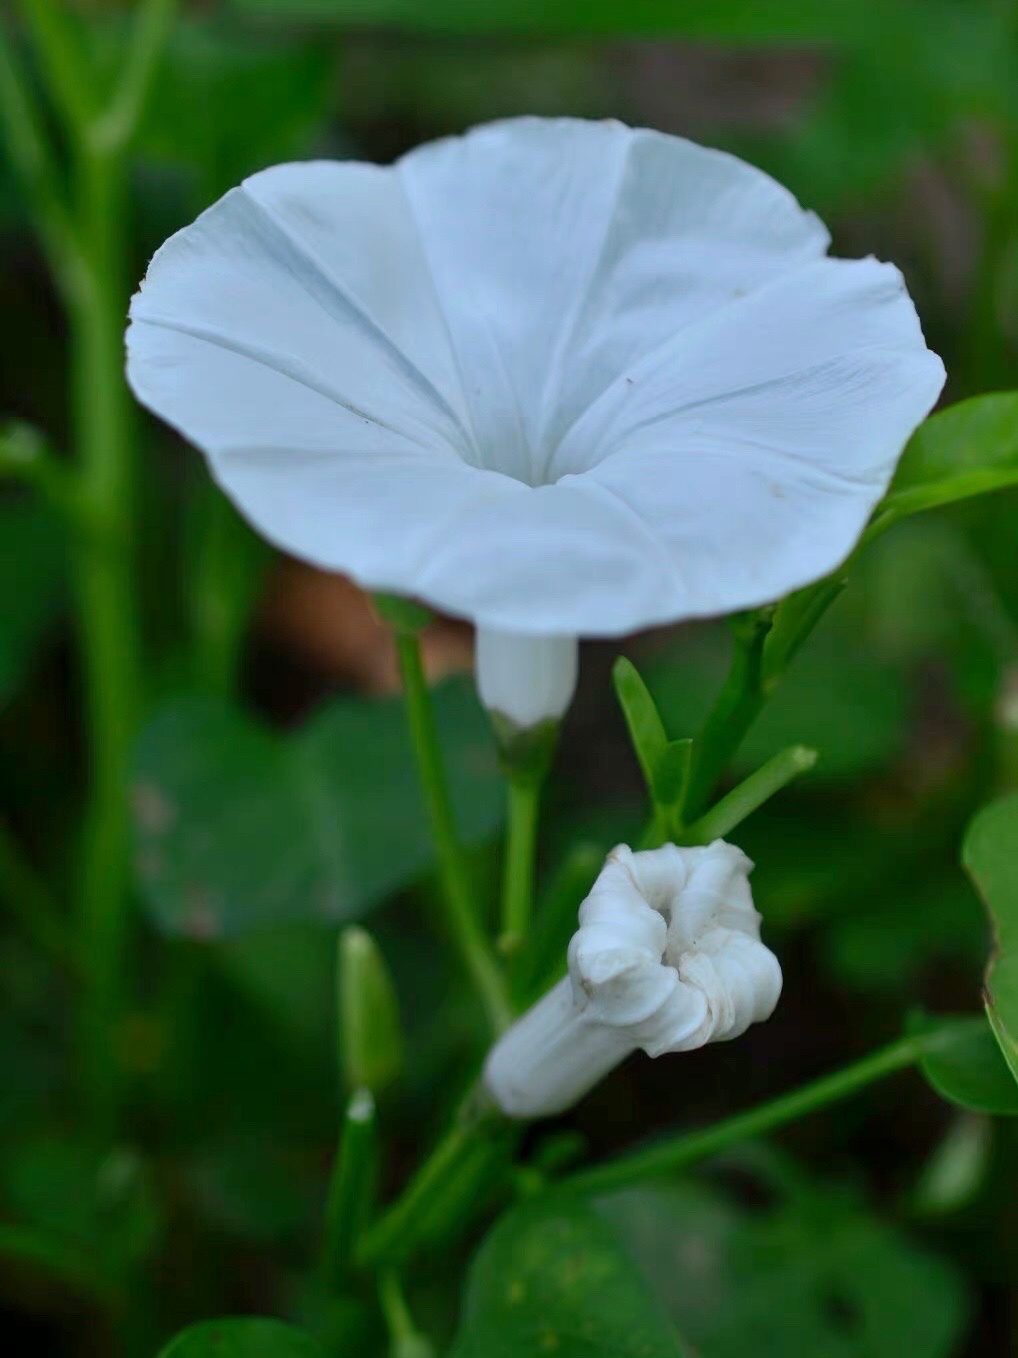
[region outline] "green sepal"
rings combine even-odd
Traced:
[[[433,613],[425,606],[410,598],[386,593],[375,593],[372,597],[375,608],[380,618],[395,631],[400,634],[414,636],[420,634],[433,620]]]

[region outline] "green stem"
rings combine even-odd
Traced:
[[[683,809],[683,819],[687,822],[704,811],[712,791],[764,703],[763,670],[764,645],[771,626],[771,614],[765,610],[741,617],[736,623],[735,648],[728,676],[698,735],[694,739]]]
[[[75,428],[81,483],[90,517],[103,531],[80,539],[76,583],[91,769],[90,799],[86,814],[81,885],[81,948],[87,976],[82,1019],[82,1071],[95,1137],[104,1141],[114,1134],[120,1097],[120,1070],[116,1055],[116,1030],[121,1009],[129,920],[129,878],[127,788],[131,750],[139,716],[141,663],[134,585],[135,576],[130,528],[134,517],[134,471],[128,394],[123,375],[123,329],[127,295],[120,276],[124,261],[125,170],[121,163],[84,147],[78,160],[79,230],[89,267],[88,284],[70,297]]]
[[[725,836],[791,781],[813,767],[817,758],[817,752],[804,746],[793,746],[779,753],[741,783],[717,803],[695,823],[684,830],[681,842],[692,844],[706,844]]]
[[[108,107],[95,126],[94,137],[97,145],[108,151],[121,150],[128,145],[140,120],[159,60],[167,41],[178,0],[145,0],[138,10],[120,80]]]
[[[353,1094],[348,1102],[329,1189],[323,1257],[323,1272],[327,1286],[334,1292],[340,1291],[349,1279],[359,1238],[370,1213],[377,1168],[377,1129],[374,1099],[368,1090],[360,1089]]]
[[[9,156],[35,220],[50,268],[64,292],[80,283],[83,265],[61,186],[57,161],[29,88],[16,61],[8,38],[0,27],[0,119]]]
[[[417,1171],[399,1198],[364,1235],[358,1261],[369,1266],[404,1261],[427,1239],[447,1236],[452,1228],[459,1228],[488,1203],[486,1194],[501,1175],[509,1176],[512,1157],[506,1153],[506,1139],[518,1136],[520,1128],[506,1122],[477,1089],[467,1097],[443,1138]]]
[[[530,929],[532,910],[541,780],[531,777],[510,776],[508,785],[509,797],[509,811],[504,872],[502,932],[499,944],[500,951],[507,957],[514,957],[526,943]]]
[[[511,1020],[511,1011],[503,978],[483,929],[473,897],[468,864],[460,844],[442,758],[438,733],[417,635],[397,631],[396,640],[411,735],[437,853],[448,927],[466,970],[472,980],[495,1032],[501,1032]]]
[[[70,132],[77,137],[85,133],[95,109],[94,86],[85,63],[79,33],[75,30],[73,16],[59,0],[21,0],[21,7],[36,49],[48,92]]]
[[[586,1194],[606,1193],[648,1179],[676,1172],[741,1142],[773,1131],[817,1110],[848,1097],[870,1084],[914,1064],[924,1050],[923,1038],[908,1036],[843,1069],[744,1113],[738,1114],[701,1131],[683,1135],[572,1176],[563,1182],[571,1189]]]
[[[378,1282],[379,1302],[389,1336],[389,1348],[390,1358],[430,1358],[434,1353],[433,1347],[417,1328],[410,1313],[397,1272],[391,1268],[380,1271]]]

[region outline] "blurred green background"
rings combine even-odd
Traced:
[[[339,919],[368,914],[399,985],[409,1058],[385,1109],[388,1187],[398,1184],[443,1117],[435,1091],[457,1088],[484,1043],[476,1012],[430,930],[430,854],[406,748],[388,640],[354,587],[271,557],[217,497],[196,455],[140,414],[139,589],[149,666],[143,729],[133,754],[133,897],[139,922],[116,1053],[130,1087],[126,1130],[114,1152],[93,1153],[74,1116],[73,965],[59,962],[88,759],[82,741],[66,527],[43,501],[12,485],[0,497],[0,1054],[0,1299],[6,1353],[150,1354],[185,1322],[235,1311],[302,1315],[341,1097],[334,1071],[333,941]],[[289,157],[392,158],[422,140],[523,112],[618,118],[726,147],[771,171],[830,224],[837,254],[876,254],[903,267],[931,345],[948,365],[947,401],[1015,385],[1018,338],[1018,6],[1010,0],[774,1],[542,0],[240,0],[184,6],[158,74],[133,158],[125,282],[139,279],[154,248],[247,173]],[[769,941],[782,958],[787,988],[776,1018],[738,1043],[655,1065],[634,1058],[566,1120],[597,1154],[664,1127],[705,1122],[834,1067],[897,1035],[908,1008],[974,1012],[989,938],[980,904],[957,864],[961,834],[976,808],[1018,782],[1018,494],[1010,491],[904,523],[874,545],[740,753],[746,770],[793,741],[820,749],[817,770],[754,817],[737,837],[758,865],[753,881]],[[780,1152],[750,1149],[624,1212],[636,1252],[669,1265],[659,1285],[703,1358],[733,1355],[1009,1355],[1018,1341],[1018,1139],[1014,1125],[952,1112],[908,1073],[783,1135]],[[634,832],[642,814],[640,781],[610,689],[611,645],[588,647],[549,801],[541,857],[545,893],[576,891],[561,875],[562,852],[578,837],[601,851]],[[0,157],[0,414],[40,426],[58,451],[70,446],[66,323],[12,174]],[[729,639],[723,624],[675,629],[628,643],[676,736],[692,730],[724,673]],[[440,689],[441,714],[480,880],[495,881],[502,800],[486,732],[465,680]],[[426,1260],[409,1280],[416,1309],[440,1337],[452,1332],[464,1258],[454,1251]],[[73,12],[99,72],[117,67],[127,6],[83,1]],[[426,642],[432,673],[453,676],[470,664],[466,629],[440,622]],[[382,1353],[369,1326],[349,1352]],[[8,41],[23,50],[20,25],[7,15]]]

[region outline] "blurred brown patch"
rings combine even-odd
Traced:
[[[400,688],[395,649],[389,630],[378,618],[368,594],[344,576],[323,571],[290,559],[282,560],[274,573],[263,604],[262,629],[268,640],[318,670],[323,677],[372,693],[392,693]],[[472,630],[467,624],[439,616],[422,637],[424,664],[432,680],[471,668],[473,648]]]

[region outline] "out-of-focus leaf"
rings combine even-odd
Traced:
[[[997,118],[1013,96],[1007,14],[996,5],[960,0],[921,0],[921,14],[910,4],[886,6],[872,18],[871,40],[854,43],[837,57],[835,70],[808,116],[794,121],[784,146],[759,148],[766,167],[812,206],[824,212],[865,200],[886,187],[909,182],[902,173],[909,161],[949,145],[966,119]]]
[[[924,1038],[923,1053],[918,1062],[920,1070],[931,1085],[943,1098],[972,1112],[1018,1116],[1018,1089],[986,1020],[982,1017],[951,1019],[932,1019],[917,1015],[910,1020],[908,1032]]]
[[[188,1328],[161,1351],[160,1358],[324,1358],[324,1350],[311,1335],[275,1320],[246,1317],[205,1322]]]
[[[334,81],[335,55],[328,43],[241,39],[211,25],[192,21],[175,24],[139,132],[137,147],[143,155],[179,166],[197,176],[201,199],[210,201],[258,169],[307,153],[328,116]]]
[[[452,1358],[529,1358],[538,1354],[555,1354],[557,1358],[681,1358],[686,1350],[610,1226],[589,1205],[577,1199],[550,1197],[518,1207],[500,1221],[485,1240],[471,1268],[461,1327]]]
[[[878,509],[877,524],[881,526],[911,514],[1001,488],[1018,484],[1018,391],[972,397],[930,417],[915,433],[905,449],[889,492]]]
[[[19,499],[0,504],[0,710],[5,705],[24,676],[41,642],[57,618],[63,600],[65,580],[65,566],[62,525],[54,513],[36,500]]]
[[[985,924],[974,904],[970,890],[961,873],[939,867],[932,878],[920,881],[894,861],[895,839],[883,836],[888,852],[886,871],[862,882],[849,865],[844,881],[834,888],[840,893],[840,909],[825,931],[822,946],[826,961],[841,985],[866,994],[883,994],[901,999],[918,993],[919,983],[931,964],[948,962],[977,970],[985,955],[986,937]],[[854,879],[856,889],[851,899],[844,892],[845,885],[851,890]]]
[[[983,808],[970,826],[963,847],[963,862],[979,891],[989,911],[995,935],[995,950],[986,974],[985,1002],[990,1023],[1014,1077],[1018,1081],[1018,797],[1017,793]]]
[[[820,753],[813,779],[835,779],[861,775],[887,765],[903,747],[908,698],[902,674],[872,654],[860,654],[857,634],[830,623],[805,646],[736,754],[735,772],[750,772],[787,745],[806,744]],[[642,669],[669,731],[677,735],[693,730],[725,675],[728,653],[725,635],[717,629],[675,645],[645,661]]]
[[[162,931],[204,939],[241,934],[256,928],[298,920],[340,921],[354,918],[424,874],[434,861],[429,829],[419,790],[401,701],[344,699],[328,704],[293,735],[281,739],[224,702],[186,697],[163,706],[141,736],[134,763],[133,798],[137,870],[149,910]],[[495,832],[503,813],[503,796],[487,722],[468,683],[457,680],[442,685],[433,695],[460,825],[466,841],[476,842]]]
[[[236,7],[248,14],[288,20],[305,19],[351,27],[390,27],[458,34],[503,33],[542,34],[567,33],[676,36],[752,41],[830,40],[867,33],[867,21],[875,21],[882,10],[864,0],[829,0],[820,7],[812,0],[771,0],[764,6],[753,0],[683,0],[682,4],[670,4],[662,0],[634,0],[623,6],[615,0],[492,0],[487,4],[471,4],[458,0],[435,0],[429,5],[417,0],[233,0]]]
[[[159,1228],[159,1211],[145,1165],[132,1153],[121,1149],[101,1158],[85,1146],[59,1137],[37,1136],[15,1148],[3,1165],[1,1181],[6,1209],[15,1220],[92,1253],[112,1285],[122,1280],[122,1270],[147,1255],[155,1242]]]
[[[838,1193],[804,1184],[788,1195],[777,1185],[779,1201],[767,1210],[745,1213],[727,1193],[689,1183],[626,1192],[604,1200],[601,1208],[625,1240],[654,1291],[700,1358],[779,1358],[797,1354],[828,1358],[901,1358],[945,1358],[954,1351],[968,1310],[963,1283],[948,1265],[915,1249],[907,1240]]]

